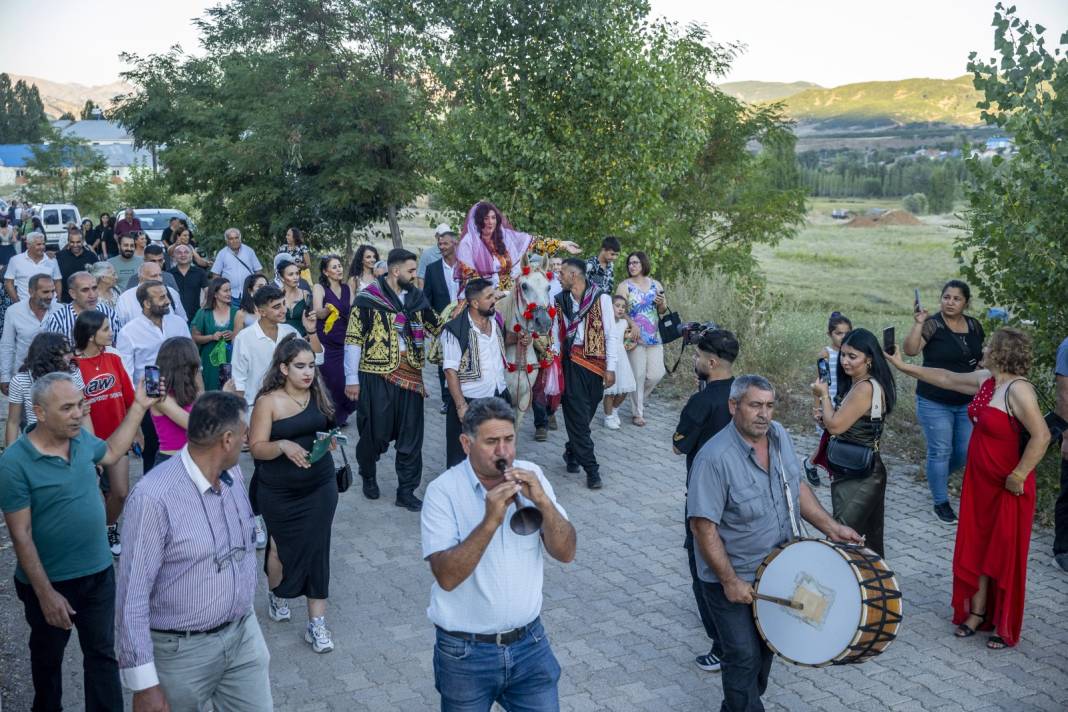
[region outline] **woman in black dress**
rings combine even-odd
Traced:
[[[304,637],[316,653],[325,653],[333,649],[332,635],[326,627],[325,616],[329,582],[330,536],[338,495],[333,458],[327,453],[314,463],[309,460],[317,432],[329,431],[334,425],[334,405],[318,374],[311,344],[291,334],[278,344],[252,413],[249,438],[251,452],[256,462],[256,503],[267,525],[268,545],[265,557],[265,572],[268,578],[269,617],[276,622],[291,619],[287,599],[303,596],[307,598],[309,620]]]

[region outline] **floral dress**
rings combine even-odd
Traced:
[[[628,314],[639,329],[637,344],[646,346],[661,345],[658,327],[659,318],[655,302],[658,291],[663,287],[655,280],[651,280],[649,290],[643,290],[633,282],[629,280],[625,282],[627,289]]]

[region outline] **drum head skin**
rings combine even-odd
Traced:
[[[798,610],[763,600],[757,600],[754,605],[757,624],[771,648],[787,660],[801,665],[818,666],[828,664],[848,649],[858,633],[862,614],[861,590],[851,564],[832,546],[820,540],[803,540],[787,546],[768,562],[758,578],[756,592],[804,603],[804,610]]]

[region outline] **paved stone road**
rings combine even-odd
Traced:
[[[524,421],[519,454],[541,464],[579,532],[578,558],[572,565],[547,564],[543,618],[563,670],[560,691],[564,710],[717,710],[721,697],[720,676],[697,670],[692,658],[707,647],[693,604],[682,542],[683,461],[669,450],[679,404],[652,399],[646,428],[625,425],[616,432],[593,426],[606,487],[598,493],[585,489],[583,475],[566,475],[561,457],[563,427],[546,443],[533,443],[531,418]],[[1033,540],[1023,638],[1017,649],[995,652],[984,649],[985,635],[959,641],[952,637],[949,602],[953,530],[935,522],[925,487],[913,481],[915,467],[889,458],[890,483],[887,499],[888,557],[905,595],[905,621],[900,637],[884,655],[864,665],[815,670],[797,668],[776,660],[765,700],[770,710],[1068,710],[1068,578],[1050,565],[1051,532],[1037,530]],[[263,583],[255,605],[272,653],[271,674],[277,710],[436,710],[431,660],[433,631],[425,615],[431,576],[420,556],[418,516],[392,506],[390,493],[395,483],[391,452],[379,470],[385,496],[375,503],[364,499],[357,488],[342,496],[334,525],[331,604],[328,616],[337,648],[331,655],[315,656],[301,638],[306,608],[294,601],[292,623],[278,625],[266,619]],[[13,624],[0,628],[11,636],[0,647],[19,662],[0,670],[8,711],[29,709],[28,675],[21,608],[11,595],[10,548],[0,552],[0,602]],[[444,466],[443,421],[434,397],[427,402],[425,473],[438,473]],[[67,709],[80,709],[80,659],[73,639],[65,667]],[[826,505],[829,489],[821,486],[819,495]],[[802,451],[812,446],[811,438],[802,438]],[[9,544],[4,530],[0,546]]]

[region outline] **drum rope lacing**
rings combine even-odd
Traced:
[[[879,653],[873,651],[876,645],[893,641],[896,637],[896,633],[887,632],[884,627],[889,624],[895,628],[902,622],[902,615],[890,610],[884,603],[888,601],[902,598],[902,592],[887,587],[884,582],[895,579],[892,569],[879,569],[874,563],[880,559],[875,555],[866,553],[863,546],[855,545],[847,545],[863,559],[863,563],[850,562],[858,571],[871,576],[858,582],[863,589],[871,585],[878,593],[862,600],[880,611],[881,616],[877,621],[858,627],[860,632],[872,634],[873,638],[865,643],[850,646],[848,650],[858,654],[854,659],[836,662],[833,664],[853,664],[862,662]]]

